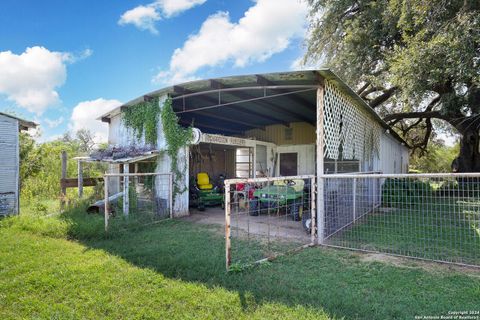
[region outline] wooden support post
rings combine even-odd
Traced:
[[[230,239],[231,231],[230,223],[231,219],[230,214],[231,214],[230,195],[230,184],[225,184],[225,235],[226,265],[226,269],[228,272],[231,262],[231,237]]]
[[[80,160],[78,160],[78,196],[80,200],[83,196],[83,162]]]
[[[357,221],[356,220],[356,193],[357,179],[355,178],[353,178],[352,183],[352,188],[353,202],[352,200],[353,206],[353,222]]]
[[[135,176],[134,179],[133,183],[134,183],[135,190],[138,194],[139,191],[137,190],[138,186],[138,176]],[[134,173],[138,173],[138,169],[139,167],[138,162],[135,162],[134,165]]]
[[[316,131],[316,160],[317,182],[317,224],[318,228],[317,233],[318,241],[319,245],[324,243],[325,215],[324,190],[324,87],[319,87],[317,91],[317,105],[316,112],[317,116]]]
[[[62,151],[61,154],[61,176],[62,180],[65,179],[66,179],[67,173],[67,155],[66,151]],[[65,185],[61,183],[61,193],[60,206],[62,211],[63,211],[65,207],[66,193],[66,187]]]
[[[129,216],[129,176],[124,174],[123,179],[123,211],[125,216]],[[125,174],[129,174],[129,164],[124,162],[123,167],[123,173]]]
[[[315,188],[316,184],[316,178],[312,176],[311,181],[311,189],[310,187],[311,193],[311,204],[310,202],[311,210],[311,245],[315,245],[316,243],[316,225],[317,227],[316,221],[317,217],[316,212],[316,192]]]
[[[105,207],[104,214],[105,232],[108,232],[109,214],[110,209],[109,206],[109,199],[108,180],[108,176],[104,175],[104,198],[105,196],[104,205]]]

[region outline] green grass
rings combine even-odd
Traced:
[[[400,319],[411,318],[415,315],[440,315],[452,310],[477,310],[480,303],[480,274],[474,272],[464,273],[439,267],[426,270],[411,262],[401,267],[380,262],[367,262],[362,255],[341,251],[312,248],[239,273],[226,273],[224,268],[224,242],[221,230],[212,226],[203,226],[181,221],[167,221],[148,227],[112,232],[107,237],[102,232],[102,220],[100,216],[87,216],[80,207],[64,215],[47,218],[38,215],[6,219],[0,222],[0,318],[115,319],[143,318],[148,319],[251,319],[309,319],[343,318],[348,319]]]
[[[448,198],[424,197],[421,202],[415,202],[395,208],[381,208],[365,216],[351,228],[346,231],[339,233],[330,239],[330,243],[347,247],[393,253],[423,258],[477,265],[480,265],[480,204],[478,200],[461,199],[452,197]]]

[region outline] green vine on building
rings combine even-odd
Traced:
[[[180,182],[185,180],[184,172],[181,172],[178,168],[178,153],[180,149],[188,145],[192,138],[192,128],[190,127],[186,128],[179,125],[177,116],[172,108],[172,102],[171,98],[167,98],[161,111],[161,116],[164,134],[167,145],[167,153],[171,160],[171,170],[173,174],[173,193],[174,199],[177,194],[180,194],[188,190],[186,186],[182,188]]]
[[[159,108],[159,99],[156,98],[149,101],[142,102],[123,111],[123,119],[125,126],[131,128],[139,141],[144,134],[145,138],[145,142],[157,147],[158,128],[158,120],[162,119],[163,131],[167,146],[167,153],[171,160],[171,170],[173,174],[173,198],[189,189],[186,186],[182,188],[180,182],[185,180],[185,174],[178,169],[178,154],[181,149],[189,144],[192,138],[192,127],[185,128],[178,124],[178,118],[172,108],[172,102],[171,98],[167,98],[164,103],[162,108]]]
[[[142,102],[130,107],[123,111],[123,119],[125,126],[131,128],[134,132],[139,141],[144,134],[145,137],[145,142],[156,147],[158,134],[157,129],[158,121],[160,116],[159,99],[155,98],[148,101]]]

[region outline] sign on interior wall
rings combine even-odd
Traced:
[[[246,140],[241,138],[225,136],[221,135],[209,134],[202,133],[202,135],[200,141],[206,143],[223,144],[227,145],[246,146]]]

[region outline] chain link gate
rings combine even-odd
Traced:
[[[226,250],[226,268],[239,267],[272,259],[276,257],[314,244],[316,237],[316,190],[315,177],[311,175],[285,177],[242,179],[230,179],[225,181],[225,228]]]

